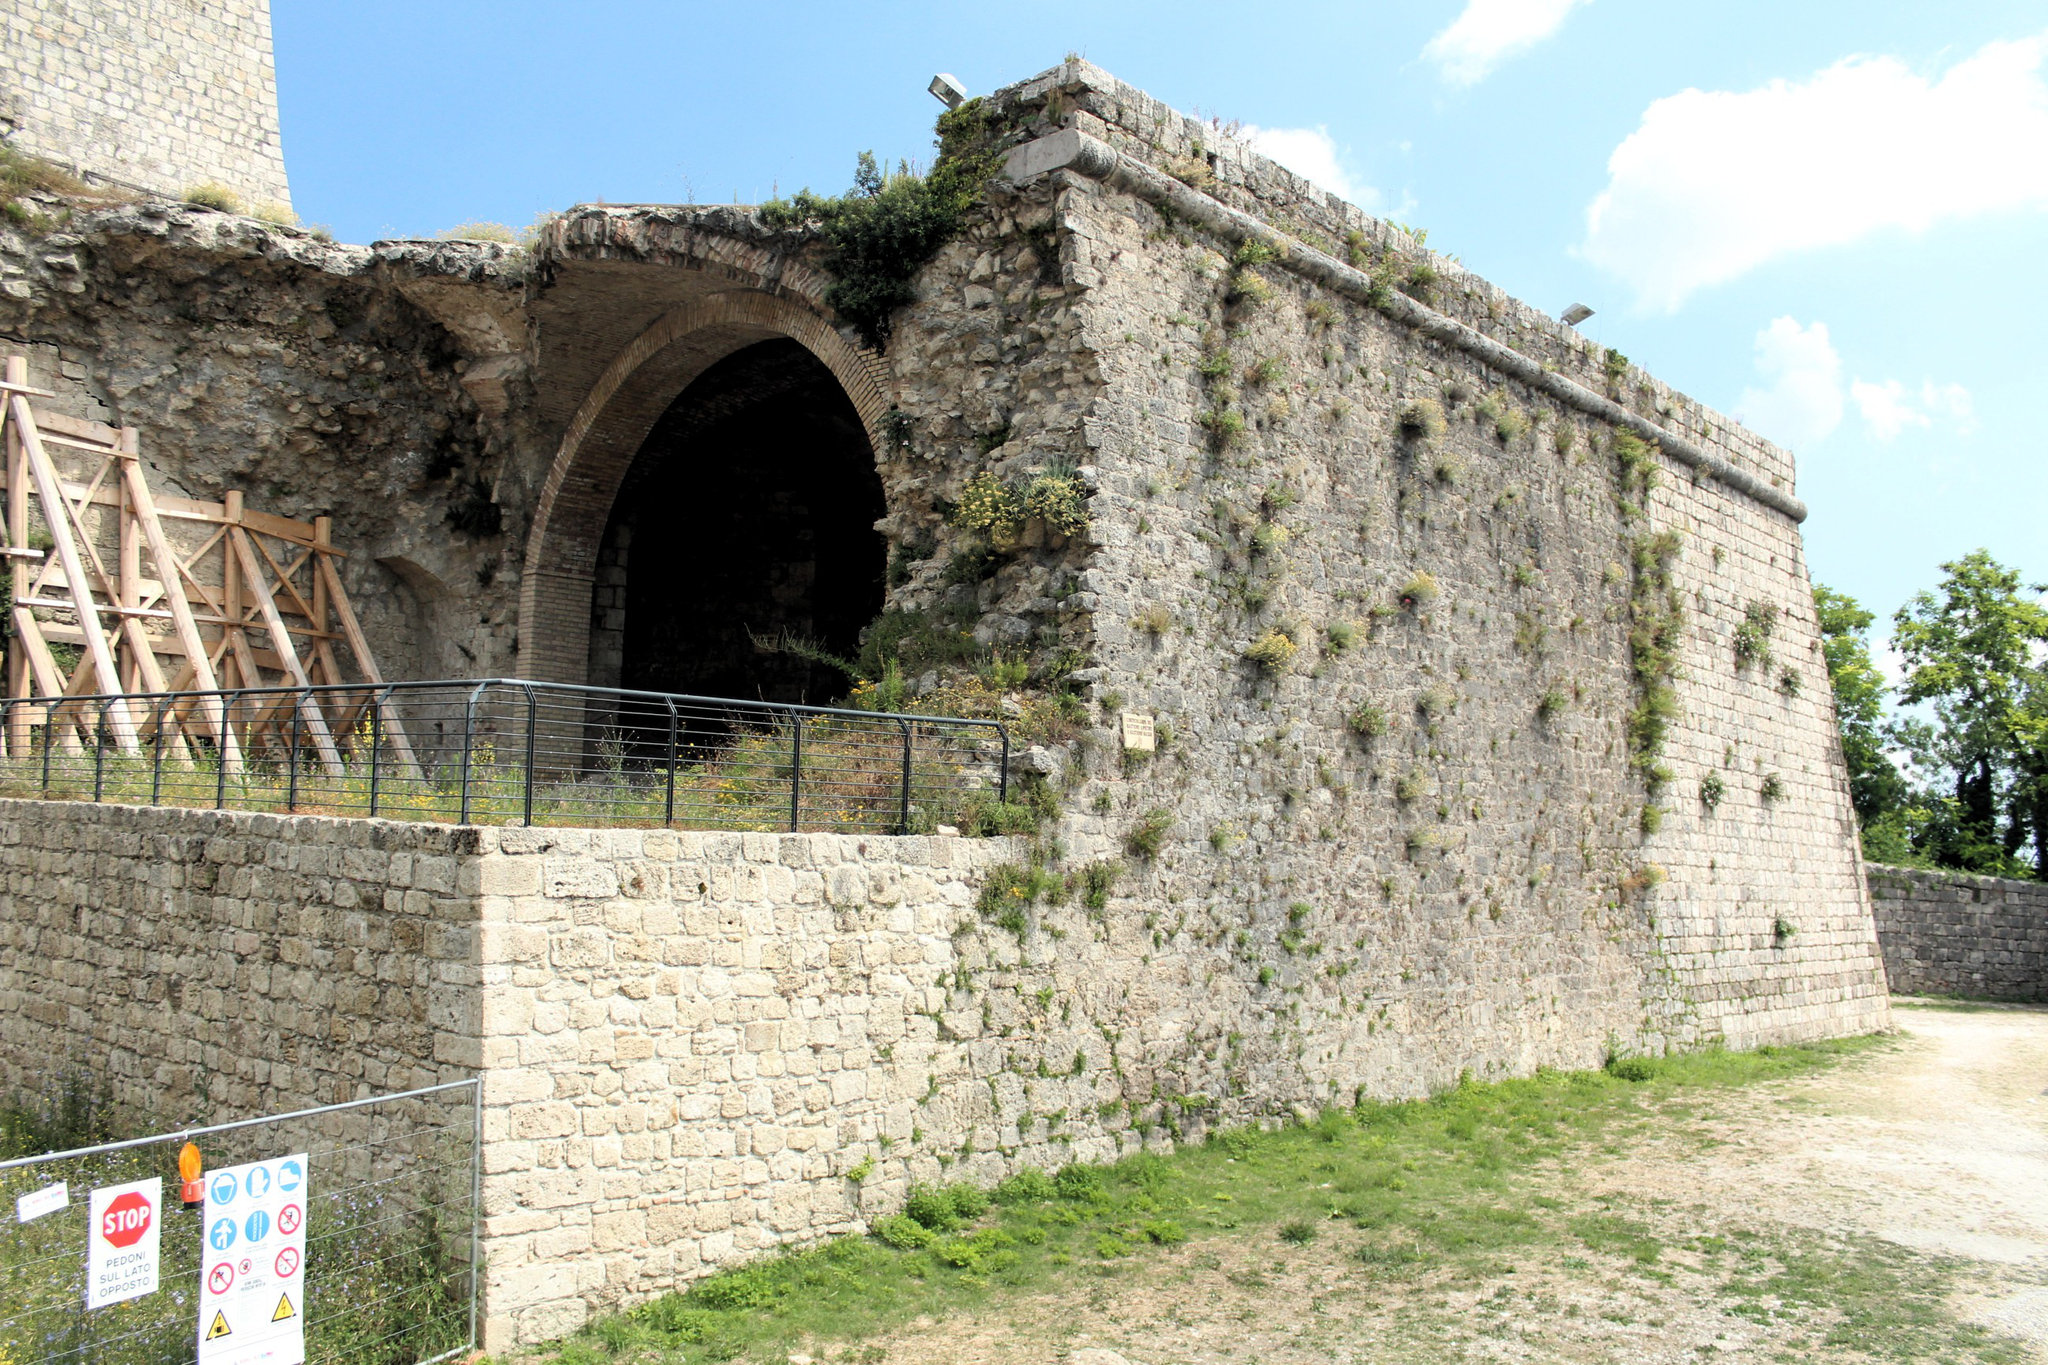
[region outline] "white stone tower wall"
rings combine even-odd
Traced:
[[[11,123],[8,145],[104,182],[175,196],[200,183],[216,181],[250,202],[289,205],[290,195],[282,153],[268,0],[0,0],[0,117]]]

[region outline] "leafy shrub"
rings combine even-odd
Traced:
[[[1156,604],[1134,615],[1130,623],[1133,627],[1155,636],[1163,635],[1172,628],[1173,620],[1171,614],[1165,606]]]
[[[1178,1245],[1188,1240],[1188,1233],[1182,1225],[1172,1219],[1154,1219],[1141,1224],[1139,1230],[1149,1241],[1159,1245]]]
[[[886,177],[870,152],[859,155],[853,190],[830,199],[805,192],[761,206],[760,216],[769,226],[785,228],[815,226],[828,246],[823,268],[833,277],[825,302],[861,332],[871,346],[886,345],[891,314],[914,298],[913,278],[955,233],[1002,162],[988,108],[975,98],[939,116],[939,155],[929,174],[920,177],[904,169]]]
[[[1085,1163],[1073,1163],[1061,1169],[1053,1179],[1058,1196],[1068,1200],[1090,1202],[1100,1199],[1106,1195],[1106,1183],[1103,1168]]]
[[[1197,372],[1205,378],[1220,378],[1231,373],[1233,361],[1227,349],[1217,348],[1203,353],[1197,362]]]
[[[1078,473],[1071,466],[1055,465],[1033,476],[1023,489],[1022,504],[1025,517],[1041,519],[1049,529],[1068,535],[1076,534],[1086,526],[1086,489]]]
[[[1221,449],[1227,449],[1241,442],[1248,427],[1242,414],[1234,408],[1220,405],[1201,413],[1198,422],[1208,431],[1214,444]]]
[[[710,1309],[727,1311],[765,1307],[777,1297],[779,1290],[763,1270],[748,1268],[716,1275],[701,1281],[692,1287],[689,1296],[696,1303]]]
[[[1606,1070],[1617,1079],[1634,1083],[1646,1082],[1653,1079],[1657,1072],[1657,1065],[1654,1059],[1639,1057],[1610,1057],[1606,1064]]]
[[[938,1234],[913,1218],[898,1213],[879,1219],[873,1226],[873,1235],[886,1244],[898,1250],[912,1251],[924,1248],[936,1240]]]
[[[915,1185],[910,1189],[903,1211],[904,1216],[933,1232],[950,1232],[959,1227],[962,1221],[949,1190],[925,1185]]]
[[[1397,800],[1405,804],[1412,802],[1428,791],[1428,777],[1420,768],[1411,770],[1396,780],[1395,793]]]
[[[1082,867],[1079,878],[1083,906],[1091,911],[1105,909],[1109,894],[1124,870],[1121,864],[1107,859],[1091,861]]]
[[[1245,373],[1245,382],[1248,386],[1257,387],[1277,383],[1285,375],[1285,367],[1279,359],[1274,357],[1265,357],[1248,367]]]
[[[1156,857],[1163,847],[1165,835],[1175,822],[1173,813],[1163,808],[1154,808],[1145,812],[1125,836],[1125,846],[1135,856],[1150,859]]]
[[[1299,647],[1293,639],[1279,629],[1270,629],[1245,648],[1243,656],[1269,674],[1284,671],[1297,654]]]
[[[1019,492],[991,472],[983,471],[970,479],[955,506],[951,519],[958,525],[991,533],[1001,533],[1019,526],[1024,518],[1023,500]]]
[[[690,1306],[686,1295],[671,1293],[636,1308],[629,1315],[631,1320],[660,1334],[671,1345],[699,1344],[705,1340],[717,1323],[710,1310]]]
[[[1327,624],[1325,631],[1326,640],[1330,652],[1334,655],[1344,654],[1356,645],[1359,630],[1355,624],[1344,621],[1337,621]]]
[[[1710,811],[1718,807],[1725,793],[1725,782],[1718,773],[1710,772],[1700,781],[1699,792],[1701,803]]]
[[[1387,733],[1389,726],[1388,715],[1382,707],[1369,703],[1361,703],[1347,718],[1347,724],[1354,733],[1366,739],[1377,738]]]
[[[250,207],[250,215],[266,222],[285,227],[294,227],[298,225],[298,215],[287,205],[279,201],[261,201]]]
[[[988,1211],[991,1202],[989,1193],[978,1186],[964,1182],[947,1188],[946,1193],[954,1215],[963,1220],[972,1220],[980,1217]]]
[[[1285,526],[1270,522],[1261,522],[1253,531],[1249,541],[1252,551],[1255,555],[1268,556],[1278,551],[1290,537],[1290,533]]]
[[[1774,803],[1784,798],[1787,792],[1779,774],[1773,773],[1765,776],[1760,785],[1759,793],[1762,800],[1767,803]]]
[[[515,246],[523,245],[521,234],[506,224],[484,220],[470,220],[436,233],[437,239],[479,241]]]
[[[1400,603],[1403,607],[1412,611],[1424,611],[1440,597],[1440,588],[1436,579],[1428,572],[1417,572],[1404,584],[1397,595]]]
[[[1552,719],[1565,708],[1568,699],[1561,689],[1554,686],[1546,689],[1539,699],[1536,709],[1536,713],[1539,719],[1547,722]]]
[[[1020,1169],[998,1185],[993,1192],[994,1201],[1001,1204],[1015,1204],[1035,1202],[1051,1199],[1059,1192],[1053,1179],[1040,1169],[1028,1166]]]
[[[1316,1238],[1316,1230],[1314,1225],[1304,1220],[1293,1220],[1282,1225],[1278,1231],[1279,1239],[1291,1245],[1300,1246],[1307,1245]]]
[[[1738,624],[1734,636],[1734,656],[1738,670],[1755,665],[1768,669],[1773,662],[1770,643],[1779,614],[1769,602],[1754,600],[1746,604],[1743,622]]]
[[[1435,400],[1426,398],[1412,401],[1403,407],[1398,419],[1399,427],[1403,435],[1411,439],[1432,439],[1443,434],[1447,426],[1442,408]]]
[[[1457,702],[1456,694],[1446,688],[1438,686],[1425,689],[1416,695],[1416,705],[1419,712],[1428,719],[1439,719],[1455,710]]]
[[[1783,947],[1797,934],[1797,928],[1791,922],[1782,917],[1777,917],[1773,923],[1773,936],[1774,946]]]
[[[226,187],[215,182],[208,181],[192,186],[185,191],[184,202],[191,205],[231,213],[241,213],[242,202],[237,194]]]

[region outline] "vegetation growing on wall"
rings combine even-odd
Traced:
[[[1000,135],[986,102],[975,98],[940,116],[936,126],[939,155],[930,172],[920,175],[901,163],[895,173],[885,173],[871,152],[860,153],[852,191],[837,197],[818,196],[807,189],[792,197],[761,205],[760,218],[774,228],[817,228],[829,249],[822,266],[833,277],[825,301],[875,348],[886,346],[892,313],[914,299],[913,277],[957,232],[1000,165],[1003,151]]]

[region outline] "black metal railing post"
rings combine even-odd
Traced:
[[[909,720],[902,718],[899,722],[902,734],[901,769],[901,785],[899,807],[899,818],[897,830],[898,834],[908,834],[910,830],[911,781],[912,767],[912,726]]]
[[[154,728],[150,798],[150,805],[160,804],[163,748],[165,727],[164,717],[171,700],[166,697],[158,700],[153,712],[152,723]]]
[[[1007,803],[1007,782],[1010,745],[1006,727],[998,724],[996,728],[1001,741],[1001,756],[999,774],[999,802]]]
[[[43,752],[41,770],[41,791],[46,798],[50,788],[51,753],[57,708],[54,704],[45,707],[44,718]]]
[[[460,759],[459,824],[470,824],[472,754],[474,743],[475,720],[477,705],[489,684],[485,682],[477,685],[470,694],[465,704],[463,736]]]
[[[288,750],[287,812],[296,811],[299,776],[300,748],[300,733],[304,719],[304,706],[310,702],[310,696],[295,696],[290,725]]]
[[[104,763],[110,702],[101,700],[93,733],[94,743],[94,773],[93,800],[97,803],[103,799],[104,781]]]
[[[664,827],[673,826],[676,792],[676,768],[678,759],[679,721],[677,707],[673,696],[666,699],[668,721],[666,743],[666,771],[664,805]]]
[[[537,698],[532,687],[522,688],[526,698],[526,724],[524,762],[522,824],[529,827],[532,823],[534,796],[535,770],[537,759]]]
[[[371,719],[369,767],[369,815],[374,818],[378,814],[380,793],[380,752],[382,744],[382,729],[383,707],[388,703],[393,691],[387,687],[380,698],[373,697]]]
[[[803,719],[800,713],[792,711],[790,715],[792,726],[792,756],[790,802],[790,832],[795,833],[799,827],[800,796],[803,752]]]
[[[235,734],[232,727],[232,707],[235,693],[222,692],[217,695],[220,702],[220,712],[222,744],[218,754],[215,809],[221,809],[225,804],[227,769],[226,757],[228,739]],[[236,747],[245,770],[250,758],[238,741]]]

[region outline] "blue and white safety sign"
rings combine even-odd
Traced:
[[[197,1365],[304,1365],[305,1272],[304,1267],[309,1185],[307,1155],[296,1155],[216,1170],[207,1182],[203,1221],[205,1230],[199,1296]]]

